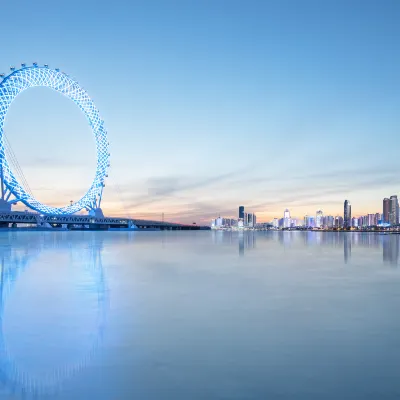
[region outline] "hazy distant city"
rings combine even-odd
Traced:
[[[382,212],[378,212],[360,216],[352,216],[352,207],[349,200],[344,200],[343,211],[343,215],[324,215],[323,210],[317,210],[315,215],[306,215],[302,218],[292,217],[289,209],[285,209],[281,218],[275,217],[269,222],[257,222],[256,214],[251,212],[246,212],[244,206],[239,206],[238,214],[238,218],[224,217],[219,216],[211,221],[211,228],[219,230],[268,230],[272,229],[279,230],[307,229],[314,230],[399,230],[399,202],[396,194],[383,199]]]

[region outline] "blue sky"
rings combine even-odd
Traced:
[[[295,215],[314,214],[319,207],[326,213],[341,214],[344,198],[351,199],[354,215],[380,211],[382,197],[399,194],[400,62],[400,2],[396,1],[182,1],[106,1],[66,1],[8,2],[2,5],[2,45],[0,69],[7,73],[9,66],[33,61],[59,68],[76,78],[94,100],[105,121],[111,145],[111,169],[104,196],[103,208],[108,215],[127,214],[138,217],[159,218],[185,222],[207,222],[215,215],[236,215],[239,203],[257,213],[262,221],[281,216],[287,207]],[[59,207],[82,196],[94,175],[95,161],[94,142],[85,119],[73,103],[48,89],[36,88],[24,92],[11,106],[5,126],[6,133],[32,190],[39,200]]]

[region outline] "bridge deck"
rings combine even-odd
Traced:
[[[15,211],[11,212],[0,212],[0,225],[17,224],[24,224],[45,225],[50,224],[51,226],[60,225],[65,225],[69,227],[74,226],[83,226],[96,227],[105,229],[110,228],[129,228],[133,226],[144,229],[151,228],[181,230],[192,230],[207,229],[207,227],[203,227],[196,225],[188,225],[168,222],[134,219],[119,217],[110,217],[98,218],[87,215],[69,215],[65,216],[59,215],[41,215],[37,213],[29,212],[20,212]]]

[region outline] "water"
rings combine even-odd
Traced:
[[[38,398],[51,399],[227,400],[278,399],[400,399],[400,273],[398,268],[400,236],[365,233],[266,232],[240,233],[200,231],[196,232],[0,232],[1,285],[0,322],[0,399]]]

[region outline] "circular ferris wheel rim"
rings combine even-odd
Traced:
[[[76,81],[57,69],[52,69],[46,66],[26,66],[14,70],[0,82],[0,161],[2,165],[4,184],[17,199],[30,208],[43,214],[67,215],[75,213],[83,209],[93,208],[101,197],[105,179],[108,173],[109,161],[110,156],[108,146],[107,133],[102,119],[93,101],[86,92]],[[91,185],[82,198],[73,204],[63,207],[55,207],[49,206],[37,200],[34,196],[27,192],[23,185],[18,181],[10,167],[6,156],[3,137],[3,128],[6,115],[11,104],[18,95],[31,87],[48,87],[67,97],[73,101],[85,115],[88,121],[96,142],[96,152],[97,156],[95,176]]]

